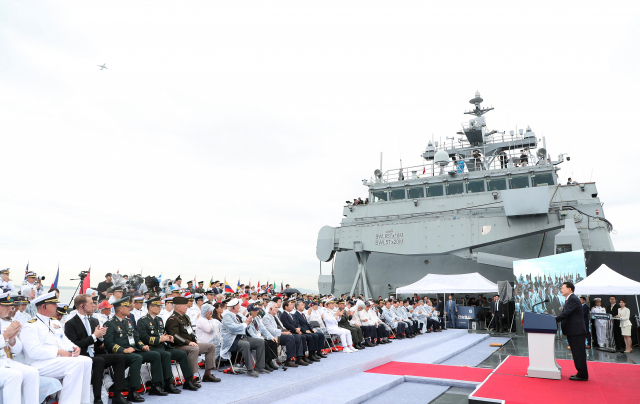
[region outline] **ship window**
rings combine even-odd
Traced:
[[[470,193],[485,192],[485,185],[484,180],[477,180],[473,181],[469,181],[467,184],[467,192]]]
[[[372,194],[373,202],[387,201],[387,195],[386,191],[373,191]]]
[[[424,196],[424,188],[420,187],[416,188],[409,188],[408,191],[408,197],[411,199],[419,198],[423,198]]]
[[[461,182],[453,182],[448,184],[447,189],[447,195],[463,194],[464,190],[464,184]]]
[[[529,187],[529,176],[515,176],[517,177],[512,177],[510,180],[510,189],[518,189],[525,188]]]
[[[428,196],[429,197],[433,197],[440,196],[444,195],[443,188],[444,187],[441,184],[437,185],[432,185],[427,188]]]
[[[556,254],[560,254],[573,251],[572,250],[572,245],[570,244],[558,244],[556,247]]]
[[[533,176],[532,175],[533,182],[533,186],[544,185],[555,185],[554,183],[553,174],[549,173],[544,173],[542,174],[537,174]]]
[[[401,200],[406,198],[405,194],[405,190],[404,188],[402,189],[395,189],[390,191],[390,200]]]
[[[500,178],[498,179],[491,179],[487,180],[487,186],[489,191],[495,191],[506,190],[506,179],[504,178]]]

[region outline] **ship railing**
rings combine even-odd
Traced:
[[[481,158],[465,158],[462,165],[459,160],[450,159],[449,163],[443,167],[442,173],[446,174],[453,171],[457,174],[479,171],[497,170],[514,167],[521,167],[520,157],[521,155],[520,151],[510,150],[505,150],[506,161],[503,161],[499,156],[485,156],[482,152],[482,148],[478,147],[481,154]],[[381,177],[381,181],[385,183],[410,180],[424,177],[439,176],[441,169],[439,165],[435,164],[433,160],[428,160],[424,164],[418,165],[391,169],[384,172]],[[534,150],[528,150],[526,154],[528,159],[527,166],[531,166],[551,163],[542,161],[537,158]]]

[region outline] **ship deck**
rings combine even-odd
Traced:
[[[485,331],[450,330],[439,333],[426,334],[413,339],[408,339],[350,354],[332,353],[328,358],[309,366],[279,370],[255,379],[244,375],[228,375],[219,372],[215,374],[223,380],[219,383],[205,383],[198,392],[183,391],[178,400],[193,400],[216,404],[239,403],[273,403],[282,404],[296,402],[331,404],[344,403],[365,403],[369,404],[394,402],[394,404],[415,402],[416,397],[420,397],[420,402],[440,404],[460,404],[468,402],[468,397],[479,383],[474,381],[450,379],[444,372],[441,378],[434,377],[412,376],[411,371],[401,372],[384,370],[401,367],[419,369],[427,364],[473,367],[483,369],[494,369],[510,355],[528,356],[527,341],[525,335],[489,333]],[[640,355],[636,350],[630,354],[618,353],[609,353],[591,349],[588,353],[588,360],[615,363],[640,363]],[[556,355],[558,359],[571,359],[570,352],[566,347],[566,342],[557,339]],[[167,398],[145,395],[146,402],[151,404],[164,402]],[[502,348],[490,347],[492,342],[503,343]]]

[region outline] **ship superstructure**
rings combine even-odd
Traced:
[[[470,102],[474,108],[464,113],[471,116],[454,138],[442,144],[430,140],[422,155],[424,162],[418,166],[387,170],[376,169],[372,180],[362,182],[368,187],[369,205],[345,205],[341,225],[335,228],[326,226],[319,231],[316,254],[324,263],[335,259],[331,275],[321,275],[319,279],[320,292],[362,293],[367,297],[385,296],[400,286],[414,282],[428,273],[458,273],[479,272],[493,281],[513,279],[513,261],[578,250],[611,251],[613,247],[610,236],[611,224],[605,219],[595,183],[559,184],[558,175],[564,154],[553,160],[546,149],[544,136],[540,140],[530,128],[507,133],[489,129],[484,115],[494,108],[484,108],[478,92]]]

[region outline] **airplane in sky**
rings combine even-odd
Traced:
[[[96,65],[101,68],[100,70],[102,71],[103,69],[107,69],[106,64],[107,63],[103,63],[103,65]]]

